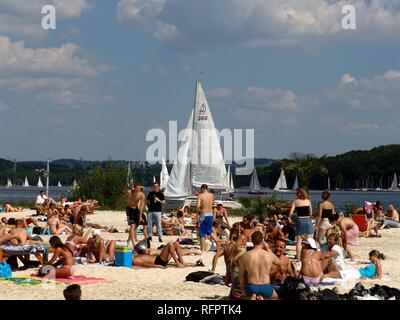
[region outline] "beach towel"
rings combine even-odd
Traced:
[[[48,281],[54,281],[59,283],[72,284],[93,284],[100,283],[113,282],[113,280],[110,280],[102,278],[91,277],[87,277],[83,275],[79,275],[75,276],[72,276],[68,278],[58,278],[50,280]],[[44,278],[36,274],[31,274],[31,278],[40,280]]]
[[[2,282],[19,285],[24,285],[33,286],[42,284],[47,283],[51,283],[47,281],[43,281],[43,279],[37,279],[29,277],[7,277],[5,278],[0,278],[0,282]]]
[[[17,246],[8,244],[4,244],[0,246],[0,248],[4,253],[12,255],[18,255],[37,254],[48,254],[48,245],[40,244],[27,245],[23,245]]]

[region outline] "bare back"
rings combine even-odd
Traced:
[[[244,269],[247,273],[247,282],[250,284],[266,284],[270,283],[270,279],[269,275],[273,263],[280,266],[280,261],[275,255],[260,248],[255,248],[250,251],[245,253],[242,258],[242,261]]]
[[[302,263],[301,270],[301,274],[307,277],[311,277],[313,278],[321,276],[323,272],[322,269],[322,258],[321,253],[315,250],[311,249],[303,249],[301,253],[301,259]]]
[[[207,213],[212,213],[213,211],[212,209],[214,201],[214,195],[206,190],[198,195],[197,204],[198,209],[199,209],[202,214]]]

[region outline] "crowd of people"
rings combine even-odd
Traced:
[[[185,255],[200,255],[212,248],[215,252],[210,272],[215,272],[220,257],[224,256],[225,270],[225,284],[231,287],[229,299],[275,299],[279,296],[282,285],[288,277],[301,279],[307,286],[316,286],[326,279],[343,279],[382,278],[382,267],[379,261],[386,257],[375,249],[369,253],[370,263],[361,268],[348,268],[355,259],[359,236],[359,227],[353,219],[336,210],[327,191],[323,192],[315,214],[306,188],[297,188],[296,197],[284,215],[273,214],[266,218],[245,215],[241,221],[231,224],[227,209],[221,204],[216,204],[214,193],[205,185],[201,186],[193,212],[188,205],[168,217],[162,212],[166,201],[158,182],[152,184],[153,190],[145,195],[141,184],[137,183],[118,198],[116,206],[126,199],[126,216],[128,225],[127,246],[134,249],[132,260],[133,266],[149,268],[165,268],[172,261],[177,268],[204,266],[201,260],[191,264],[184,259]],[[55,267],[55,277],[68,277],[74,274],[77,260],[92,263],[109,264],[115,261],[116,241],[103,239],[101,235],[101,229],[111,233],[115,230],[87,222],[88,207],[98,202],[92,199],[85,201],[69,202],[64,198],[58,203],[48,197],[41,191],[36,200],[37,215],[45,218],[50,236],[49,243],[53,254],[50,260],[41,256],[39,274],[46,274],[49,265]],[[34,239],[27,231],[28,227],[39,227],[35,217],[16,219],[2,219],[0,226],[0,244],[5,243],[20,245],[42,243],[41,237]],[[376,236],[380,236],[379,229],[399,227],[399,215],[392,204],[384,214],[382,204],[378,201],[374,204],[367,204],[353,212],[365,214]],[[163,244],[163,235],[176,235],[184,238],[190,236],[190,231],[196,231],[200,244],[200,249],[182,247],[178,240]],[[152,248],[153,236],[158,236],[159,248]],[[142,225],[143,239],[138,241],[137,228]],[[287,248],[294,245],[295,256],[288,255]],[[60,238],[61,234],[68,236],[64,243]]]

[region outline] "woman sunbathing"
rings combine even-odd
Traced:
[[[9,204],[5,204],[4,206],[4,210],[6,213],[21,212],[23,211],[23,207],[15,208]]]
[[[339,278],[347,280],[357,280],[363,278],[372,278],[381,279],[382,273],[382,267],[380,263],[380,259],[385,259],[385,255],[376,250],[372,250],[369,254],[369,259],[371,263],[364,267],[356,270],[346,270],[334,271],[326,274],[321,277],[321,280],[325,278]]]
[[[70,251],[66,245],[62,243],[61,239],[57,236],[52,236],[49,241],[52,248],[55,249],[54,253],[52,257],[44,267],[39,269],[39,274],[43,275],[51,273],[45,266],[52,266],[56,269],[54,274],[55,278],[68,278],[74,274],[75,270],[74,260]]]
[[[73,256],[73,257],[86,256],[87,252],[87,233],[84,237],[83,233],[83,229],[82,227],[78,225],[74,225],[72,229],[73,234],[68,237],[65,243],[68,248],[71,252]]]
[[[70,234],[72,233],[72,229],[68,226],[64,224],[62,224],[58,216],[58,212],[52,211],[52,212],[48,214],[48,218],[47,223],[50,229],[52,235],[59,235],[63,233],[64,232],[66,232]]]
[[[115,250],[116,242],[112,240],[106,240],[102,239],[100,235],[101,235],[100,230],[94,229],[92,232],[92,237],[87,242],[88,248],[88,258],[89,262],[93,263],[95,262],[102,263],[103,261],[108,262],[113,262],[115,259]]]

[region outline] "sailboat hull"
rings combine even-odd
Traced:
[[[257,192],[250,192],[249,190],[248,194],[255,195],[264,195],[268,193],[266,192],[261,192],[263,191]]]

